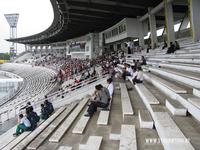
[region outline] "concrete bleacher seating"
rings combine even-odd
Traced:
[[[199,109],[200,109],[200,98],[188,98],[189,103],[190,102]]]
[[[147,128],[152,129],[154,124],[153,121],[153,120],[148,110],[139,110],[138,116],[140,125],[140,128]]]
[[[101,110],[99,114],[98,120],[97,121],[97,125],[108,125],[109,118],[110,112],[109,110]]]
[[[60,146],[58,150],[72,150],[72,147],[64,146]]]
[[[31,133],[30,131],[26,132],[23,133],[19,136],[9,143],[8,142],[8,146],[7,144],[4,148],[1,149],[4,150],[9,150],[13,148],[13,147],[19,143]]]
[[[134,113],[130,99],[130,97],[129,97],[127,89],[125,83],[120,83],[121,95],[122,108],[123,118],[127,115],[133,115]]]
[[[150,78],[157,81],[165,86],[176,93],[186,93],[188,92],[184,89],[180,87],[179,87],[176,85],[163,79],[149,73],[145,73],[144,76],[146,78]]]
[[[154,111],[153,116],[155,122],[155,126],[159,136],[163,145],[164,149],[169,150],[194,150],[193,146],[191,144],[185,136],[172,119],[167,112],[155,112]]]
[[[200,97],[200,90],[198,89],[193,88],[193,95],[198,96],[196,97]]]
[[[123,124],[121,127],[121,132],[120,139],[119,150],[137,150],[137,146],[136,135],[135,126],[133,125],[127,125]]]
[[[0,136],[0,140],[1,138],[0,143],[0,149],[1,149],[7,145],[13,140],[16,138],[14,137],[13,136],[13,132],[14,134],[16,130],[16,126],[13,127],[6,132],[1,135]]]
[[[149,82],[151,83],[157,88],[164,94],[170,97],[171,99],[175,99],[179,101],[179,103],[183,105],[183,107],[185,107],[189,113],[193,116],[198,120],[200,121],[200,109],[198,108],[190,102],[188,101],[188,97],[194,97],[194,95],[190,94],[179,94],[170,89],[162,84],[158,81],[153,79],[154,78],[149,78],[148,76],[144,76],[144,79]]]
[[[72,133],[77,134],[83,134],[85,128],[86,128],[88,121],[89,123],[90,117],[83,116],[87,113],[87,108],[85,112],[86,113],[83,113],[80,119],[77,123],[72,132]]]
[[[163,145],[164,149],[172,150],[183,149],[194,149],[190,142],[183,143],[181,142],[173,142],[174,139],[175,141],[178,139],[184,141],[188,140],[187,139],[173,120],[169,115],[169,114],[162,109],[161,109],[162,111],[160,113],[159,109],[157,110],[155,105],[149,104],[145,101],[148,97],[145,92],[141,92],[141,91],[138,87],[138,85],[135,86],[138,93],[146,106],[150,112],[152,117],[153,118],[156,130],[157,131]],[[158,111],[155,111],[156,110]]]
[[[136,84],[135,87],[138,92],[140,95],[141,96],[142,96],[145,101],[145,103],[147,103],[151,105],[152,104],[154,104],[155,105],[160,103],[154,95],[142,84]],[[144,93],[146,94],[141,94]]]
[[[189,66],[188,62],[183,62],[186,64],[174,63],[164,63],[153,61],[151,62],[159,67],[159,64],[165,64],[160,68],[149,66],[151,73],[144,72],[144,81],[142,84],[130,85],[135,88],[129,92],[126,87],[126,82],[117,79],[115,82],[120,83],[120,90],[115,93],[113,104],[112,107],[115,109],[101,110],[98,117],[95,113],[94,117],[89,118],[84,116],[85,112],[87,109],[87,98],[78,103],[75,103],[66,107],[62,107],[62,112],[50,122],[41,124],[36,130],[31,133],[27,132],[19,137],[11,140],[6,144],[4,146],[4,150],[6,149],[56,149],[61,150],[82,149],[86,150],[115,149],[125,150],[146,149],[187,150],[199,149],[198,141],[200,141],[198,136],[196,137],[193,132],[190,134],[191,128],[198,133],[198,124],[200,120],[200,90],[196,85],[188,82],[182,82],[183,78],[192,79],[189,81],[200,81],[198,78],[198,71],[192,70],[199,67],[197,64]],[[161,140],[161,143],[145,143],[146,138],[150,138]],[[56,104],[57,108],[61,106],[60,103],[65,104],[68,98],[61,100],[58,98],[54,99],[59,101],[59,105]],[[174,54],[166,56],[175,60],[183,56],[177,55],[177,58],[171,58]],[[108,141],[107,137],[111,136],[110,132],[117,133]],[[121,120],[121,114],[124,117],[129,115],[129,119]],[[138,115],[134,115],[132,104],[134,107],[134,111],[138,110]],[[170,73],[171,74],[163,74],[159,71]],[[180,124],[180,121],[186,121],[187,123]],[[3,142],[0,139],[0,150]],[[153,58],[153,55],[148,55],[149,59]],[[122,111],[117,110],[122,106]],[[195,74],[187,74],[192,71]],[[139,96],[139,101],[136,103],[138,99],[137,92]],[[108,125],[108,121],[110,126],[100,126],[103,125]],[[26,94],[21,97],[26,98]],[[190,115],[186,115],[187,110]],[[173,78],[172,74],[177,76]],[[137,58],[141,58],[139,54]],[[160,59],[168,59],[164,57]],[[149,128],[147,129],[139,129],[141,128]],[[190,58],[190,55],[185,56]],[[182,73],[185,69],[185,74]],[[111,113],[112,118],[109,118]],[[159,49],[157,51],[160,55]],[[77,95],[73,93],[70,95]],[[191,142],[186,140],[190,140],[191,137]]]
[[[79,115],[81,111],[87,103],[88,102],[88,98],[84,98],[86,99],[83,99],[75,109],[59,127],[59,128],[56,129],[56,130],[50,138],[49,141],[52,142],[59,142],[63,136],[68,130],[71,125],[75,120],[78,115]]]
[[[14,145],[13,150],[23,149],[26,148],[28,144],[40,134],[46,127],[50,125],[53,120],[54,122],[54,118],[55,120],[65,109],[65,107],[62,107],[58,110],[49,118],[37,128],[30,134],[24,139],[19,143],[16,144],[18,145]]]
[[[174,115],[181,116],[186,116],[187,115],[187,111],[186,108],[183,107],[177,100],[167,99],[166,102],[166,106],[170,112]]]
[[[38,148],[49,136],[62,122],[70,113],[75,107],[78,104],[74,103],[72,104],[65,109],[66,110],[62,112],[48,127],[44,129],[45,130],[41,132],[43,133],[39,133],[41,134],[36,137],[38,138],[36,138],[32,141],[31,142],[27,147],[27,149],[31,149],[34,150]]]
[[[97,121],[97,125],[108,125],[109,118],[112,105],[113,98],[111,98],[110,103],[107,110],[101,110],[99,114],[98,120]]]
[[[156,64],[161,67],[170,68],[180,70],[189,71],[193,72],[200,73],[199,65],[195,65],[189,64],[191,65],[185,64],[175,63],[171,64],[173,63],[158,63],[152,62],[154,63],[148,62],[148,64],[153,65],[151,64]]]
[[[100,150],[101,142],[102,144],[103,137],[99,136],[89,136],[87,143],[85,145],[81,145],[79,146],[79,150]]]
[[[200,88],[200,81],[196,79],[198,79],[198,78],[188,75],[185,74],[185,75],[182,74],[174,71],[170,71],[162,69],[160,69],[149,67],[149,70],[154,73],[158,74],[162,76],[164,76],[171,79],[181,82],[185,84],[187,84],[196,88]]]

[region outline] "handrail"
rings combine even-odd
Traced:
[[[72,95],[72,93],[77,92],[84,89],[84,92],[86,89],[86,91],[92,86],[95,84],[97,83],[95,82],[99,82],[107,77],[107,75],[106,75],[101,78],[97,78],[96,80],[92,80],[91,83],[88,83],[88,82],[82,85],[78,86],[75,87],[70,90],[66,91],[68,92],[61,93],[64,94],[68,94],[66,95],[71,97]],[[38,102],[34,103],[35,106],[43,103],[45,99],[44,98],[42,99],[36,101]],[[53,102],[56,98],[52,99],[49,99],[49,101]],[[86,87],[87,84],[89,86],[85,89],[80,87]],[[78,95],[74,95],[72,96],[76,96]]]
[[[58,91],[49,95],[50,96],[47,96],[48,99],[53,97],[54,96],[58,95],[57,94],[61,95],[66,94],[72,91],[74,91],[74,90],[84,86],[90,84],[90,81],[92,83],[96,81],[100,80],[106,77],[106,75],[102,76],[101,78],[99,77],[96,78],[96,77],[91,80],[90,78],[90,80],[86,80],[81,82],[76,86],[72,88],[68,88],[67,90],[63,91]],[[45,99],[46,98],[41,98],[43,99],[37,100],[37,102],[40,101],[44,101]]]
[[[88,80],[88,82],[82,81],[84,82],[80,82],[83,83],[79,85],[72,88],[68,89],[65,91],[57,91],[53,93],[49,96],[47,97],[48,99],[54,97],[52,96],[56,96],[56,94],[62,95],[65,94],[69,93],[73,91],[78,88],[82,87],[89,84],[89,82],[93,83],[94,82],[102,79],[106,77],[108,75],[104,75],[102,76],[98,78],[98,77],[93,80]],[[36,103],[34,99],[34,102],[35,104],[42,101],[42,102],[46,99],[44,98],[40,98],[42,99],[38,99]],[[18,107],[17,108],[21,105],[25,103],[23,102],[20,103],[16,106],[14,107]]]

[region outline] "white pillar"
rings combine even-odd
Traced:
[[[116,50],[117,52],[117,46],[116,42],[113,46],[115,52]]]
[[[143,23],[139,21],[139,44],[143,49],[145,45],[144,38],[144,27]]]
[[[168,0],[164,0],[165,12],[165,22],[166,26],[167,40],[168,45],[170,45],[170,42],[174,42],[173,43],[175,42],[175,38],[174,25],[174,18],[173,13],[172,2],[168,2]]]
[[[193,42],[196,42],[200,40],[200,0],[189,0],[189,4],[190,16],[190,21],[192,32]]]
[[[156,19],[154,14],[150,14],[150,8],[149,11],[149,22],[150,26],[151,40],[151,44],[152,48],[156,48],[156,47],[158,44],[157,36],[156,23]]]

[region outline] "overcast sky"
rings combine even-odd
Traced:
[[[51,5],[50,0],[0,0],[0,53],[5,52],[9,52],[9,49],[10,43],[3,40],[9,38],[10,34],[10,29],[8,24],[4,16],[4,14],[17,13],[19,13],[19,17],[17,30],[18,37],[20,37],[32,35],[43,31],[48,28],[51,24],[53,20],[53,10]],[[18,52],[20,52],[24,51],[24,46],[22,45],[18,45]]]

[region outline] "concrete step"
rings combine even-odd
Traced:
[[[200,108],[200,98],[188,98],[188,101],[198,108],[199,110]]]
[[[144,76],[146,78],[150,78],[157,81],[158,82],[162,84],[168,88],[176,93],[186,93],[188,92],[184,89],[172,83],[165,80],[154,75],[149,73],[145,73]]]
[[[47,127],[62,113],[65,109],[65,107],[62,107],[59,109],[50,117],[37,128],[23,140],[13,148],[13,150],[17,150],[26,148],[29,143],[34,139]]]
[[[85,145],[81,145],[79,146],[79,150],[100,150],[101,145],[103,138],[104,137],[98,136],[90,136],[88,139],[87,143]]]
[[[137,146],[136,135],[135,125],[127,125],[123,124],[122,126],[121,124],[121,134],[120,139],[119,150],[137,150]]]
[[[122,108],[123,118],[123,120],[125,116],[128,115],[133,115],[134,114],[132,106],[129,95],[128,94],[128,93],[125,83],[120,83],[121,95]]]
[[[193,95],[194,95],[198,97],[200,97],[200,89],[193,88]]]
[[[174,72],[162,69],[155,68],[151,67],[149,67],[149,70],[153,73],[163,76],[167,78],[172,79],[176,81],[178,81],[188,85],[196,88],[200,88],[200,81],[190,77],[190,76],[178,74],[179,73],[172,71]]]
[[[38,149],[41,144],[42,146],[42,144],[53,132],[54,131],[55,131],[62,122],[71,112],[75,107],[77,104],[75,103],[73,103],[69,105],[65,111],[60,114],[61,115],[57,117],[45,130],[41,133],[32,141],[31,142],[27,147],[27,149],[34,150]]]
[[[61,146],[57,149],[60,150],[72,150],[72,147],[66,146]]]
[[[84,131],[90,119],[90,117],[83,116],[87,113],[87,107],[86,110],[82,115],[81,117],[72,131],[72,133],[77,134],[83,134]]]
[[[60,126],[58,129],[57,127],[57,129],[50,138],[49,141],[50,142],[54,142],[58,143],[61,139],[71,126],[74,121],[75,121],[77,117],[80,113],[87,103],[88,102],[88,98],[84,98],[75,109]]]
[[[156,97],[143,85],[145,84],[136,84],[135,87],[139,94],[142,99],[145,99],[145,102],[149,104],[154,104],[155,105],[160,103]]]
[[[177,100],[170,99],[166,99],[166,104],[165,104],[168,109],[173,115],[180,116],[186,116],[187,114],[187,109],[180,104]]]
[[[155,112],[153,113],[153,117],[155,124],[155,126],[162,143],[165,150],[194,150],[193,146],[191,144],[188,139],[187,139],[179,128],[167,112]]]
[[[141,128],[146,128],[153,129],[153,127],[154,123],[152,118],[148,110],[139,110],[139,114],[138,112],[139,116],[140,129]]]

